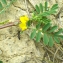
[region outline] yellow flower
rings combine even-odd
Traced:
[[[27,29],[26,23],[20,23],[19,26],[22,30],[23,31]]]
[[[20,22],[19,26],[21,29],[23,31],[27,29],[27,23],[29,19],[28,16],[25,15],[20,17]]]
[[[20,19],[21,22],[24,23],[28,22],[29,19],[28,16],[24,15],[25,16],[21,16]]]

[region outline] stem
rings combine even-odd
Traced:
[[[16,26],[18,24],[18,20],[16,25],[15,22],[10,22],[6,24],[0,25],[0,29],[1,29],[12,26]]]

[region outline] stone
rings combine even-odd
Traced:
[[[40,58],[40,57],[43,58],[43,56],[42,57],[40,51],[38,49],[37,50],[33,40],[30,40],[29,36],[25,32],[22,33],[20,37],[20,40],[18,39],[18,37],[17,37],[17,28],[15,29],[15,27],[13,27],[11,28],[11,27],[9,28],[1,29],[0,32],[1,35],[6,35],[7,37],[0,41],[0,48],[2,50],[2,53],[1,53],[0,58],[3,61],[3,63],[18,63],[19,62],[20,63],[29,61],[35,58],[37,60],[38,58]],[[11,30],[9,31],[9,29]],[[5,32],[3,30],[5,30]],[[15,34],[14,32],[16,32]],[[12,31],[10,32],[10,31]],[[1,32],[3,32],[1,33]],[[34,60],[35,61],[35,60]],[[39,60],[38,60],[39,61]],[[40,62],[41,62],[41,61]]]

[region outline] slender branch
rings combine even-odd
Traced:
[[[53,63],[54,63],[55,58],[57,53],[60,48],[59,46],[54,54],[53,61]]]
[[[19,21],[14,21],[16,22],[10,22],[6,24],[0,25],[0,29],[7,28],[7,27],[16,26],[17,25]]]
[[[43,46],[41,47],[43,47],[47,50],[52,54],[54,54],[52,55],[57,54],[55,53],[46,47],[41,43],[39,44]],[[58,59],[62,61],[63,61],[63,58],[58,56],[59,55],[55,55]],[[56,51],[57,51],[57,50],[56,49]]]

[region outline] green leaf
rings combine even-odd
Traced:
[[[37,12],[35,11],[33,11],[32,18],[34,18],[36,16]]]
[[[3,7],[0,1],[0,9],[4,8]]]
[[[49,11],[44,12],[43,11],[42,16],[48,16],[57,12],[55,10],[51,10]]]
[[[32,40],[36,35],[36,29],[33,29],[33,30],[30,37]]]
[[[36,26],[37,29],[39,29],[41,24],[41,22],[38,22],[38,24]]]
[[[43,16],[49,16],[50,15],[49,11],[45,11],[47,12],[43,12],[42,15]]]
[[[52,25],[49,23],[45,25],[42,30],[44,31],[48,30],[48,28]]]
[[[56,43],[60,43],[60,39],[59,41],[58,37],[54,37],[54,39]]]
[[[28,27],[29,26],[31,25],[31,21],[29,20],[27,23]]]
[[[48,9],[47,4],[48,6],[47,0],[45,3],[45,11],[49,10]]]
[[[40,11],[43,12],[43,6],[40,2],[39,6],[40,4]]]
[[[43,41],[45,45],[48,45],[49,39],[50,38],[46,35],[48,34],[44,34]]]
[[[58,8],[58,4],[54,4],[51,9],[52,10],[56,10]]]
[[[36,36],[36,42],[39,42],[41,38],[42,34],[41,36],[41,31],[38,31],[37,35]]]
[[[15,2],[16,0],[10,0],[8,4],[6,4],[7,2],[5,3],[6,0],[4,1],[4,0],[1,0],[1,2],[0,2],[0,8],[3,8],[0,10],[0,14],[5,12],[4,11],[6,11],[10,6],[12,3]],[[3,4],[3,1],[6,5]],[[2,5],[4,5],[4,7]]]
[[[56,11],[58,8],[58,4],[54,4],[51,9],[50,12],[51,13],[53,14],[57,12]]]
[[[49,40],[49,46],[52,47],[54,43],[53,40],[53,39],[50,35]]]
[[[5,20],[5,21],[0,22],[0,25],[5,24],[9,22],[9,20]]]
[[[7,4],[6,0],[2,0],[2,3],[6,5]]]
[[[49,29],[49,33],[54,32],[57,28],[57,26],[53,26],[51,29],[50,31]]]
[[[61,38],[63,41],[63,35],[57,35],[57,37]]]
[[[49,10],[47,9],[48,11],[46,11],[42,13],[42,16],[48,16],[52,14],[56,13],[56,10],[58,8],[58,6],[57,7],[54,7],[56,5],[52,6],[51,10]],[[57,5],[57,4],[56,4]]]
[[[0,63],[3,63],[1,60]]]
[[[38,14],[39,12],[40,14],[40,10],[37,4],[35,7],[35,8]]]
[[[58,35],[63,32],[63,29],[59,29],[59,31],[55,32],[54,35]]]
[[[63,35],[59,35],[57,36],[63,38]]]
[[[50,10],[49,13],[50,15],[56,13],[56,11],[54,10]]]
[[[43,17],[42,20],[43,23],[46,24],[51,22],[51,20],[46,17]]]

